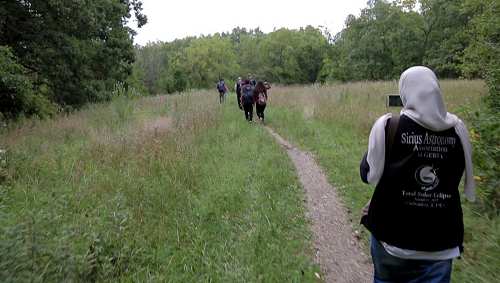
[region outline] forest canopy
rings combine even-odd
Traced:
[[[134,60],[133,31],[126,23],[134,16],[139,28],[148,22],[146,16],[142,14],[142,2],[138,0],[75,1],[65,0],[12,0],[2,2],[0,10],[0,113],[6,118],[14,118],[21,114],[28,115],[49,116],[59,109],[66,110],[77,108],[87,103],[105,101],[111,98],[113,89],[118,82],[126,82],[131,74]]]

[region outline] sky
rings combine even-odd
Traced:
[[[332,0],[264,0],[235,1],[228,0],[143,0],[143,12],[148,18],[148,23],[140,29],[133,27],[138,33],[134,40],[136,44],[143,45],[149,42],[160,41],[170,41],[190,36],[198,36],[230,31],[237,26],[249,29],[259,27],[261,31],[267,33],[282,27],[294,29],[311,25],[315,27],[322,26],[327,27],[332,34],[339,32],[344,26],[345,20],[349,14],[359,15],[362,8],[366,7],[367,0],[348,0],[344,1]]]

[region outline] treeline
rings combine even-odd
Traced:
[[[105,101],[110,99],[116,87],[128,88],[132,81],[132,68],[135,57],[133,43],[134,31],[126,25],[129,19],[134,16],[140,28],[148,20],[142,13],[142,4],[140,0],[81,1],[65,0],[8,0],[0,4],[0,119],[12,119],[20,115],[45,117],[62,110],[70,110],[91,102]]]
[[[191,37],[170,42],[156,42],[137,48],[136,70],[150,93],[170,93],[190,88],[212,87],[215,81],[220,77],[233,79],[239,75],[253,74],[260,78],[281,84],[338,81],[396,79],[405,68],[415,65],[425,65],[431,67],[442,78],[477,78],[485,75],[482,54],[485,46],[477,46],[478,31],[483,31],[478,25],[484,24],[480,19],[486,13],[492,13],[492,23],[496,17],[494,13],[498,1],[486,0],[402,0],[396,1],[370,0],[358,17],[351,15],[347,17],[344,30],[333,36],[328,31],[308,26],[298,30],[280,29],[264,35],[259,29],[234,28],[231,32],[199,37]],[[493,36],[498,32],[492,29]]]
[[[321,31],[310,26],[299,30],[280,29],[266,35],[258,29],[250,30],[243,28],[235,28],[232,32],[200,37],[190,37],[165,43],[161,42],[151,43],[136,50],[137,58],[136,66],[149,92],[154,93],[170,93],[191,88],[201,88],[212,87],[219,77],[235,79],[236,76],[251,74],[274,82],[287,83],[312,83],[316,81],[324,60],[327,56],[329,45]]]

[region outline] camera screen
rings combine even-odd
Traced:
[[[388,95],[387,98],[387,106],[392,107],[403,107],[403,102],[402,104],[401,97],[398,95]]]

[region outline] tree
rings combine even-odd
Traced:
[[[323,65],[323,62],[326,57],[329,48],[327,40],[321,31],[311,26],[308,26],[304,29],[300,29],[299,33],[299,37],[297,57],[298,64],[300,69],[304,74],[303,77],[306,79],[301,83],[313,83],[317,81],[321,69]]]
[[[189,74],[189,81],[191,85],[198,87],[212,87],[219,78],[227,78],[239,72],[235,53],[230,40],[217,35],[212,37],[201,38],[192,42],[185,50],[185,57],[182,66]]]
[[[468,43],[465,33],[466,28],[470,15],[463,12],[462,6],[463,0],[420,0],[421,9],[420,13],[423,18],[423,24],[421,27],[423,34],[423,41],[421,49],[421,62],[426,65],[434,69],[438,76],[452,78],[461,76],[462,54]]]
[[[273,81],[287,84],[292,83],[311,83],[316,82],[319,73],[322,67],[323,60],[326,56],[328,47],[328,42],[319,29],[309,26],[299,30],[280,29],[266,35],[261,41],[259,51],[260,55],[261,75],[267,79]]]
[[[96,102],[110,99],[111,91],[117,82],[125,82],[131,73],[134,54],[132,38],[135,32],[125,25],[133,12],[140,27],[146,23],[146,17],[141,13],[142,3],[137,0],[80,1],[62,0],[12,0],[2,4],[0,8],[0,45],[9,46],[20,65],[27,70],[35,86],[44,86],[47,92],[35,94],[42,95],[64,107],[78,107],[88,102]]]
[[[30,115],[37,115],[42,118],[54,114],[56,110],[55,106],[49,102],[47,98],[39,95],[35,95],[35,91],[31,79],[28,75],[28,71],[21,65],[17,62],[16,58],[12,53],[10,49],[4,46],[0,46],[0,118],[5,118],[9,119],[16,118],[19,114]]]

